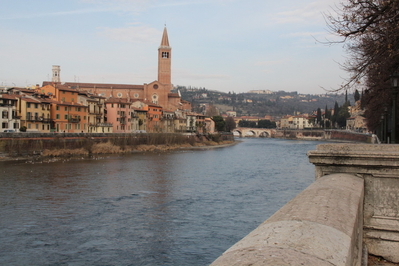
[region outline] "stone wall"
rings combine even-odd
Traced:
[[[372,136],[369,134],[359,133],[350,131],[336,130],[327,130],[325,134],[325,139],[338,140],[343,140],[356,142],[371,143],[372,143]]]
[[[21,133],[0,133],[0,157],[13,157],[39,155],[45,150],[64,149],[85,149],[90,154],[91,147],[95,144],[108,142],[119,147],[123,150],[127,147],[134,147],[138,145],[170,145],[193,144],[197,142],[202,142],[210,140],[220,142],[218,141],[234,140],[233,134],[196,135],[192,134],[152,133],[139,133],[135,134],[129,133],[39,133],[29,132]]]
[[[275,135],[272,137],[289,139],[308,140],[327,140],[346,141],[368,143],[372,143],[372,134],[365,134],[356,132],[341,130],[334,130],[312,129],[297,130],[291,129],[286,130],[277,130]]]
[[[215,266],[248,265],[330,265],[361,265],[362,255],[363,199],[364,188],[363,179],[347,174],[334,174],[320,178],[283,207],[257,228],[244,238],[230,248],[220,257],[210,265]]]

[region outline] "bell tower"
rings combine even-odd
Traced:
[[[61,82],[60,77],[60,66],[58,65],[53,65],[52,68],[52,82]]]
[[[169,87],[171,87],[171,59],[172,54],[171,52],[171,48],[169,44],[168,36],[166,27],[165,25],[162,38],[161,43],[158,49],[158,82],[159,82],[166,85],[170,85]]]

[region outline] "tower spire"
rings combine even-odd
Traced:
[[[169,43],[167,31],[166,25],[165,25],[162,38],[160,47],[164,48],[169,47]]]

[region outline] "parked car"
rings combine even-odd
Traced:
[[[10,133],[17,132],[15,130],[11,129],[7,129],[3,131],[6,132]]]

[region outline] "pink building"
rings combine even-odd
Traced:
[[[111,123],[113,126],[113,133],[129,133],[133,131],[131,112],[133,112],[133,108],[131,106],[131,102],[129,102],[125,99],[117,98],[110,98],[105,102],[106,106],[106,123]]]

